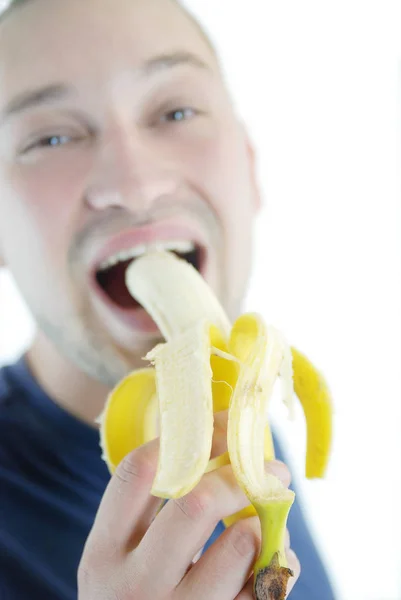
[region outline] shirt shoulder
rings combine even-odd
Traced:
[[[17,406],[23,399],[23,395],[16,385],[11,376],[12,367],[8,366],[0,367],[0,426],[2,433],[5,428],[12,424],[15,425],[15,421],[19,418],[21,421],[24,417],[24,411],[17,410]],[[0,440],[4,438],[0,435]]]
[[[12,391],[9,382],[7,378],[7,367],[1,367],[0,370],[0,408],[5,403],[7,399],[10,395]]]
[[[26,391],[23,386],[19,384],[20,376],[23,372],[23,358],[11,364],[7,364],[0,367],[0,418],[7,415],[11,406],[16,402],[23,400],[26,395]]]
[[[6,475],[12,477],[24,473],[31,473],[32,465],[37,458],[37,453],[43,444],[47,444],[49,449],[49,434],[41,420],[38,412],[31,401],[30,389],[23,385],[20,375],[21,368],[20,363],[0,367],[0,471],[3,477]]]
[[[0,598],[39,598],[43,600],[73,600],[77,598],[76,575],[81,554],[107,481],[100,471],[92,468],[95,452],[79,446],[75,439],[79,440],[81,429],[73,439],[63,434],[59,420],[59,410],[30,377],[23,363],[18,363],[0,369],[0,557]],[[102,465],[99,452],[98,464]]]

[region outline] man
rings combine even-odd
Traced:
[[[232,319],[238,314],[250,272],[252,227],[260,202],[254,175],[254,156],[245,131],[233,109],[212,47],[197,23],[173,0],[16,0],[0,20],[0,258],[12,274],[38,325],[37,336],[25,356],[16,364],[3,369],[0,376],[0,597],[10,599],[82,599],[251,599],[250,570],[258,552],[259,536],[257,519],[248,519],[224,531],[221,519],[248,503],[227,469],[207,475],[193,492],[180,501],[171,501],[156,515],[160,502],[148,495],[157,459],[157,442],[144,446],[127,457],[111,480],[100,454],[98,431],[94,424],[112,386],[131,370],[144,365],[141,359],[160,339],[148,315],[130,298],[124,285],[125,253],[154,242],[184,251],[217,293]],[[288,560],[294,572],[290,585],[292,600],[332,600],[333,594],[296,500],[289,519]],[[285,464],[277,460],[266,466],[289,486],[289,474]],[[224,445],[224,418],[216,430],[215,446]]]

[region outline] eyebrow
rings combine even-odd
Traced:
[[[161,71],[176,67],[176,66],[187,65],[206,70],[210,70],[210,67],[200,58],[194,54],[182,51],[180,52],[176,52],[169,54],[164,54],[153,58],[147,61],[144,66],[140,69],[141,75],[148,76]]]
[[[22,112],[32,107],[63,99],[72,94],[72,88],[64,84],[53,84],[42,88],[24,91],[13,98],[0,113],[0,123],[4,122],[7,119],[15,114]]]
[[[13,98],[0,113],[0,124],[15,114],[23,112],[31,108],[65,99],[73,94],[74,88],[61,83],[46,86],[41,88],[25,91]],[[210,70],[209,66],[197,56],[188,52],[177,52],[170,54],[164,54],[153,58],[145,62],[143,66],[139,68],[138,73],[140,77],[149,77],[166,70],[172,69],[178,66],[187,65],[201,69]]]

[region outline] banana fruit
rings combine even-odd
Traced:
[[[238,483],[250,500],[250,507],[234,515],[228,515],[224,522],[227,527],[238,519],[257,514],[261,522],[262,542],[260,555],[254,567],[254,592],[256,600],[285,599],[288,578],[293,574],[287,564],[284,543],[288,515],[295,498],[294,492],[284,487],[279,479],[265,472],[265,461],[274,458],[274,448],[268,420],[269,403],[276,380],[280,376],[283,401],[291,410],[295,390],[304,410],[307,426],[306,473],[307,478],[324,476],[330,454],[332,430],[332,407],[329,389],[323,377],[300,351],[289,347],[280,332],[266,324],[259,314],[242,314],[232,325],[209,287],[195,268],[172,253],[154,250],[133,261],[126,271],[126,284],[132,296],[146,309],[158,326],[166,341],[152,349],[145,358],[153,366],[135,371],[118,384],[110,394],[100,419],[100,438],[104,458],[111,473],[128,452],[158,436],[160,440],[159,461],[151,492],[155,496],[168,499],[178,498],[193,490],[205,473],[230,463]],[[211,460],[214,413],[228,408],[227,453]]]

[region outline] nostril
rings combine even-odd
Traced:
[[[86,193],[86,204],[91,208],[97,210],[105,210],[109,208],[120,208],[125,206],[123,195],[119,191],[115,190],[108,190],[92,189]]]

